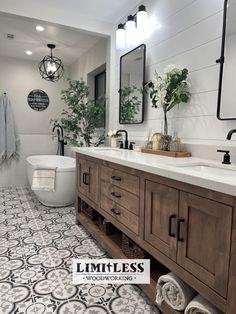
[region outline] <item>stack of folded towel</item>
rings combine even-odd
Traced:
[[[185,310],[183,314],[218,314],[222,313],[218,310],[206,300],[198,294],[198,296],[194,289],[193,289],[173,273],[171,272],[158,278],[157,287],[156,303],[160,306],[164,300],[171,308],[176,310],[181,311]]]

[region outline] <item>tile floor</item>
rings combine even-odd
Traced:
[[[131,314],[153,314],[159,312],[143,294],[138,287],[127,285],[80,285],[76,286],[72,284],[71,267],[72,258],[98,258],[105,257],[106,253],[99,245],[86,231],[82,226],[75,226],[74,207],[52,208],[46,207],[39,203],[29,188],[25,187],[18,188],[0,188],[0,314],[49,314],[53,313],[64,314],[103,314],[107,313],[114,314],[118,313]]]

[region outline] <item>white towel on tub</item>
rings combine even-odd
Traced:
[[[185,309],[187,305],[193,298],[196,294],[196,292],[189,286],[173,273],[171,272],[167,274],[159,277],[157,284],[157,288],[156,303],[160,306],[164,300],[171,308],[172,308],[180,311]]]
[[[31,188],[32,190],[45,191],[49,191],[54,192],[55,190],[56,170],[56,168],[51,168],[53,169],[35,169],[33,173],[32,183]]]
[[[188,305],[185,310],[184,314],[217,314],[222,313],[217,309],[200,295],[198,294]]]

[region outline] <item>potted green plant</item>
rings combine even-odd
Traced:
[[[70,145],[75,146],[98,146],[104,143],[105,139],[105,134],[104,130],[100,131],[99,129],[100,136],[96,134],[101,124],[101,119],[103,118],[105,109],[104,102],[104,97],[102,97],[97,100],[89,100],[89,88],[83,80],[74,80],[68,79],[69,86],[66,90],[62,90],[62,100],[64,100],[68,108],[62,111],[62,117],[59,119],[52,119],[51,123],[55,124],[59,123],[64,128],[65,134],[65,139]]]
[[[182,69],[182,70],[173,65],[169,65],[165,70],[162,76],[155,71],[154,77],[153,81],[148,82],[147,86],[150,91],[150,96],[152,103],[152,108],[162,108],[164,115],[164,130],[163,135],[161,141],[161,150],[169,150],[169,145],[172,137],[168,133],[168,126],[167,113],[178,104],[183,103],[187,103],[191,98],[191,86],[188,80],[188,71],[186,68]]]
[[[119,134],[117,134],[117,130],[110,130],[107,135],[109,135],[107,136],[111,139],[110,140],[111,147],[117,147],[117,142],[119,138],[120,140],[121,135]]]

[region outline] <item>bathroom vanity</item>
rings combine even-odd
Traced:
[[[235,313],[236,303],[236,211],[235,207],[236,181],[231,175],[235,170],[233,166],[223,170],[221,177],[217,171],[221,172],[221,166],[217,163],[210,166],[216,169],[211,174],[204,172],[204,161],[195,158],[181,159],[154,156],[135,152],[101,148],[73,148],[76,153],[77,173],[77,193],[76,216],[77,222],[82,224],[114,258],[126,258],[120,247],[120,238],[115,235],[107,236],[81,210],[81,201],[88,204],[164,266],[172,271],[223,312],[229,314]],[[156,278],[151,280],[151,284],[140,286],[154,302],[156,293]],[[170,308],[165,304],[159,308],[164,313],[181,313]],[[185,167],[185,162],[189,163],[189,167]]]

